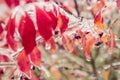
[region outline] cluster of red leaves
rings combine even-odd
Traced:
[[[9,8],[10,6],[10,8],[20,5],[21,1],[22,0],[5,0],[5,1]],[[36,0],[23,0],[25,4],[26,3],[30,3],[38,1]]]
[[[52,37],[54,36],[54,33],[52,32],[55,32],[56,28],[58,29],[60,34],[62,34],[67,28],[69,19],[61,11],[58,7],[53,4],[52,5],[53,8],[48,11],[47,10],[45,5],[44,8],[40,8],[37,4],[35,4],[33,5],[35,10],[33,12],[36,16],[35,21],[33,20],[29,14],[29,12],[24,9],[21,9],[22,15],[21,14],[20,19],[17,25],[17,16],[20,14],[16,14],[19,12],[17,11],[12,13],[7,23],[6,28],[7,33],[6,37],[7,39],[7,43],[12,50],[16,51],[20,48],[19,47],[18,43],[21,41],[21,43],[24,48],[18,55],[17,59],[18,65],[21,71],[23,72],[29,77],[31,76],[31,72],[30,67],[31,69],[31,64],[36,65],[34,66],[40,67],[41,63],[41,53],[36,44],[36,37],[41,36],[45,42],[45,43],[50,44],[52,48],[51,49],[50,51],[53,53],[55,53],[55,50],[53,48],[56,48],[54,40]],[[15,35],[19,36],[19,40],[18,42],[15,38]],[[35,25],[34,23],[38,24],[37,25],[37,29],[36,30]],[[2,28],[1,26],[1,30],[2,32]]]

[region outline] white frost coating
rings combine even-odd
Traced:
[[[47,43],[46,42],[45,47],[46,50],[50,50],[51,49],[51,45]]]
[[[14,18],[20,7],[18,6],[11,12],[13,12],[11,18]]]
[[[9,52],[13,53],[10,51],[10,50],[2,48],[0,48],[0,54],[7,56],[10,60],[13,60],[13,58]]]
[[[43,5],[45,6],[45,10],[48,12],[52,10],[53,10],[53,4],[49,3],[45,4],[47,5]]]
[[[112,0],[109,0],[108,2],[107,0],[105,4],[108,6],[116,7],[116,2]]]
[[[11,54],[12,57],[16,56],[19,52],[23,50],[25,48],[21,47],[23,48],[20,48],[15,52]]]
[[[82,32],[90,32],[94,37],[98,38],[98,34],[95,32],[97,29],[95,25],[94,26],[94,21],[92,20],[83,19],[82,23],[81,21],[82,25],[79,25],[79,29],[80,28]]]

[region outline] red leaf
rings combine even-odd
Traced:
[[[39,31],[40,34],[46,41],[49,40],[52,35],[52,23],[51,25],[52,21],[49,15],[44,11],[37,6],[34,8],[36,8],[36,12],[37,24]]]
[[[30,17],[26,12],[25,16],[23,16],[20,22],[19,28],[19,32],[22,40],[22,43],[24,47],[26,53],[29,54],[33,49],[36,45],[36,41],[35,40],[36,36],[36,32],[33,21],[32,21]]]
[[[27,4],[28,3],[35,2],[38,0],[25,0]]]
[[[3,31],[3,27],[2,29],[1,21],[0,23],[0,35]]]
[[[20,4],[20,0],[5,0],[6,4],[11,8],[14,6],[16,6]]]
[[[51,24],[53,29],[55,29],[56,28],[58,19],[57,16],[53,10],[48,11],[50,12],[46,11],[47,13],[51,18],[52,19],[52,23]]]
[[[33,1],[31,0],[26,0],[26,3],[31,3]]]
[[[11,16],[6,26],[7,33],[6,38],[7,36],[7,42],[10,46],[12,49],[16,51],[17,49],[16,41],[14,39],[15,27],[16,27],[15,22],[15,18],[11,18]]]
[[[9,58],[5,55],[0,54],[0,62],[8,62],[9,60]]]
[[[31,73],[30,68],[31,67],[29,59],[25,52],[26,51],[21,51],[23,52],[20,52],[17,58],[17,62],[20,70],[24,73],[26,74],[26,76],[30,78],[31,77]]]
[[[110,37],[108,41],[108,47],[110,51],[111,53],[114,48],[116,44],[115,37],[113,32],[110,28],[109,33],[110,33]]]
[[[104,30],[103,20],[102,11],[99,11],[99,14],[98,12],[94,19],[94,24],[99,28],[97,29]]]
[[[64,15],[60,12],[59,15],[58,19],[58,23],[60,27],[60,32],[62,33],[66,30],[68,26],[69,18],[68,17]]]
[[[60,6],[66,11],[70,13],[72,12],[70,11],[69,7],[64,4]]]
[[[117,6],[120,11],[120,0],[116,0]]]
[[[45,0],[43,1],[48,2],[50,0]]]
[[[30,54],[30,57],[33,64],[39,67],[41,64],[41,54],[40,50],[36,47],[35,46],[33,50]]]

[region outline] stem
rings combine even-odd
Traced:
[[[12,66],[16,66],[16,63],[14,62],[0,62],[0,66],[6,66],[4,67]]]
[[[92,56],[91,57],[91,65],[93,70],[94,76],[95,78],[96,76],[95,80],[99,80],[97,78],[97,72],[95,62]]]
[[[93,70],[94,75],[97,76],[96,68],[94,59],[92,57],[91,62],[91,63]]]
[[[78,18],[80,15],[78,7],[77,2],[78,1],[74,0],[75,6],[77,12]]]

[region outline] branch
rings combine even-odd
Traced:
[[[103,66],[104,69],[108,69],[112,67],[120,66],[120,62],[117,62],[113,63],[111,65],[107,65]]]
[[[93,57],[91,53],[91,63],[94,75],[95,79],[96,80],[98,80],[97,75],[97,71],[94,58]]]
[[[79,18],[80,15],[78,7],[77,2],[78,1],[74,0],[76,11]]]
[[[12,67],[10,66],[16,66],[16,62],[0,62],[0,66],[5,66],[10,67],[8,66]]]

